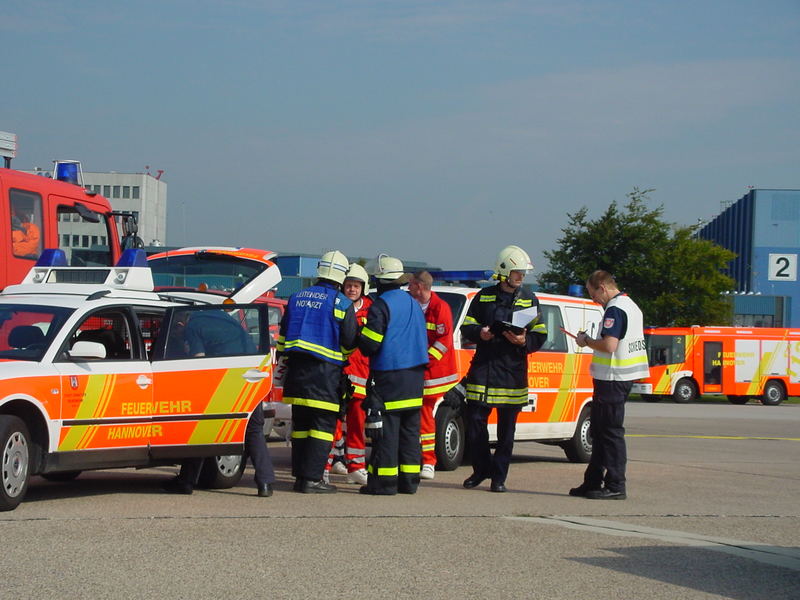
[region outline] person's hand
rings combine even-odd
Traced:
[[[588,344],[587,339],[588,341],[588,337],[585,331],[579,331],[576,336],[576,342],[579,347],[586,347]]]
[[[381,412],[374,409],[368,409],[366,412],[365,427],[365,435],[370,438],[373,443],[379,442],[383,436],[383,421]]]
[[[494,335],[490,330],[489,326],[485,326],[481,328],[480,334],[480,338],[481,340],[486,341],[493,339],[495,337]]]
[[[526,335],[524,331],[518,334],[513,332],[509,330],[504,330],[503,335],[510,343],[514,345],[521,346],[525,345],[526,339]]]

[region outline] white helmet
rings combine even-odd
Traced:
[[[345,280],[352,279],[363,283],[362,295],[365,296],[369,294],[369,276],[365,268],[357,263],[352,263],[346,275]]]
[[[387,281],[394,281],[399,279],[404,275],[403,268],[403,264],[401,260],[384,254],[379,254],[371,266],[371,274],[380,280]]]
[[[495,268],[495,277],[501,280],[506,279],[509,275],[511,271],[522,271],[526,274],[534,268],[532,263],[527,253],[518,246],[510,245],[501,250],[497,258]]]
[[[341,284],[344,282],[345,277],[350,265],[345,255],[335,250],[324,253],[317,264],[317,277],[329,280]]]

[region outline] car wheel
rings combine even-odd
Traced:
[[[74,471],[68,471],[48,473],[42,473],[41,477],[49,481],[54,482],[68,482],[74,480],[83,472],[79,470]]]
[[[749,401],[750,397],[742,395],[728,395],[727,397],[730,403],[736,405],[744,405]]]
[[[592,440],[590,428],[590,409],[587,405],[581,412],[576,425],[576,429],[573,437],[569,440],[560,444],[570,462],[579,463],[588,463],[591,457],[592,451]]]
[[[776,381],[768,381],[764,388],[761,398],[761,404],[769,406],[773,406],[781,404],[786,398],[786,391],[783,385],[780,381]]]
[[[0,511],[7,511],[15,509],[22,501],[27,491],[30,475],[30,459],[32,452],[29,432],[24,422],[16,416],[8,415],[0,415],[0,478],[2,485],[0,492]]]
[[[465,427],[463,417],[460,410],[441,404],[437,410],[436,415],[436,442],[435,449],[437,462],[435,470],[444,471],[452,471],[460,466],[463,459],[465,447]]]
[[[672,395],[674,402],[679,403],[686,403],[693,402],[697,397],[697,387],[691,379],[683,378],[678,381]]]
[[[198,487],[213,489],[225,489],[230,488],[238,484],[243,475],[246,459],[244,455],[223,455],[207,458],[204,461],[198,481]]]

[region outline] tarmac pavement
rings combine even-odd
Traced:
[[[689,405],[629,403],[626,424],[629,438],[628,500],[597,501],[568,497],[567,489],[580,483],[584,466],[568,463],[559,448],[532,443],[518,443],[505,494],[489,493],[487,483],[472,491],[460,487],[470,467],[436,474],[436,480],[423,482],[416,496],[366,497],[338,476],[338,495],[303,495],[290,492],[289,449],[279,440],[270,443],[279,478],[273,498],[256,498],[250,469],[239,486],[230,490],[198,491],[190,497],[161,494],[160,483],[175,473],[175,468],[86,472],[73,482],[58,484],[35,479],[24,503],[14,512],[0,513],[3,559],[0,563],[0,598],[364,598],[727,598],[800,598],[800,404],[775,407],[698,404]]]

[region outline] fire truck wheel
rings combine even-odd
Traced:
[[[15,509],[21,502],[26,494],[30,477],[30,458],[32,454],[32,449],[28,429],[24,422],[16,416],[8,415],[0,415],[0,477],[2,485],[0,489],[0,511],[7,511]]]
[[[742,395],[728,395],[727,397],[730,403],[737,405],[744,405],[749,401],[750,397]]]
[[[691,379],[683,378],[677,382],[672,396],[675,403],[686,403],[693,402],[697,397],[697,387]]]
[[[463,459],[466,440],[465,425],[460,410],[441,404],[436,411],[436,444],[435,449],[437,462],[436,471],[452,471],[460,466]]]
[[[49,473],[42,473],[40,476],[49,481],[56,482],[68,482],[74,480],[83,472],[79,470],[74,471],[68,471]]]
[[[786,391],[783,385],[780,381],[768,381],[765,386],[761,399],[761,404],[769,406],[773,406],[781,404],[786,398]]]
[[[198,482],[199,487],[211,489],[228,489],[238,484],[242,477],[245,465],[246,456],[240,455],[226,455],[208,458],[204,460],[200,475]]]
[[[587,405],[581,412],[576,425],[576,429],[573,437],[569,440],[560,444],[570,462],[581,463],[588,463],[591,457],[592,451],[592,439],[590,429],[590,409]]]

